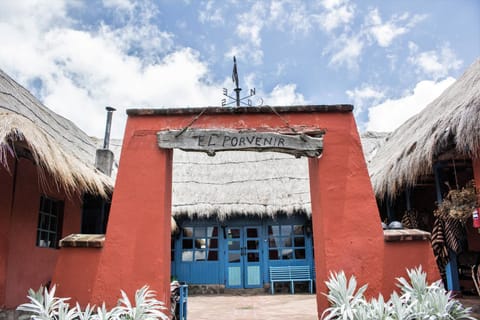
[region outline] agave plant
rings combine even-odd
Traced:
[[[165,320],[169,319],[168,315],[163,311],[167,309],[162,302],[156,299],[154,292],[145,286],[136,291],[134,304],[132,304],[125,292],[121,291],[122,297],[119,301],[120,305],[108,310],[104,303],[99,307],[87,305],[83,312],[78,303],[72,309],[67,302],[70,298],[61,298],[55,297],[56,286],[49,290],[45,288],[41,288],[36,292],[30,288],[27,298],[31,302],[20,305],[17,310],[24,311],[30,314],[30,318],[34,320],[148,320],[153,320],[158,319]]]
[[[145,286],[135,292],[135,305],[132,305],[128,297],[124,291],[121,291],[122,297],[120,300],[121,305],[117,307],[121,318],[125,318],[131,320],[136,320],[157,319],[168,320],[168,318],[163,311],[167,309],[163,303],[156,299],[153,291],[149,290],[149,286]]]
[[[26,312],[32,314],[31,318],[37,320],[64,319],[59,317],[59,311],[63,317],[66,306],[67,310],[69,305],[65,302],[70,298],[61,298],[55,297],[56,286],[53,286],[50,291],[46,288],[40,287],[40,289],[36,292],[30,288],[27,298],[31,302],[20,305],[17,310]]]
[[[363,294],[366,289],[366,285],[362,287],[355,293],[357,283],[353,275],[348,282],[343,272],[330,274],[330,279],[326,282],[329,292],[326,296],[332,305],[322,313],[322,319],[327,320],[334,319],[353,320],[474,320],[470,308],[464,308],[461,303],[451,297],[451,293],[446,291],[439,281],[429,284],[426,280],[426,273],[419,267],[411,270],[407,270],[408,280],[402,277],[397,279],[401,294],[393,293],[387,302],[381,294],[377,299],[366,300]]]
[[[356,313],[357,315],[366,303],[363,293],[367,290],[367,285],[363,286],[356,291],[357,283],[353,275],[348,281],[344,272],[342,271],[337,273],[330,273],[330,279],[326,283],[329,292],[326,296],[332,306],[326,309],[322,314],[322,319],[327,320],[334,319],[352,320],[357,319]]]

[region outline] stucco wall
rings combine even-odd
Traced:
[[[26,301],[26,295],[29,288],[38,289],[40,285],[45,284],[51,280],[59,251],[51,248],[42,248],[36,247],[36,231],[39,211],[40,195],[44,194],[54,199],[64,200],[64,214],[63,235],[80,232],[81,202],[79,194],[73,195],[69,198],[54,188],[47,188],[42,193],[35,166],[31,161],[24,159],[19,159],[16,174],[16,182],[14,186],[14,198],[13,207],[4,194],[0,198],[0,214],[2,221],[10,221],[5,225],[9,226],[8,231],[2,226],[3,231],[0,235],[5,237],[5,230],[8,234],[7,241],[3,241],[0,248],[2,256],[7,262],[5,277],[5,295],[3,304],[8,308],[14,308],[19,304]],[[3,179],[6,178],[8,188],[6,194],[11,196],[13,189],[12,178],[9,179],[3,168],[1,178],[3,188]],[[8,212],[11,205],[12,211]]]

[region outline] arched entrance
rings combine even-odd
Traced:
[[[123,144],[104,248],[96,253],[82,253],[84,262],[92,269],[91,274],[79,284],[80,280],[68,278],[74,273],[72,266],[79,255],[67,250],[62,250],[54,281],[60,283],[59,292],[80,301],[97,303],[104,301],[111,305],[115,304],[121,288],[130,293],[147,283],[158,292],[159,300],[168,301],[170,277],[170,230],[172,175],[172,146],[162,145],[162,132],[173,131],[173,136],[182,137],[193,131],[193,140],[211,154],[220,150],[213,148],[212,144],[233,148],[242,144],[271,144],[275,148],[285,147],[286,143],[258,141],[250,136],[235,136],[237,141],[220,135],[225,132],[263,134],[287,134],[304,141],[305,135],[323,133],[323,154],[319,159],[317,154],[310,154],[309,169],[317,292],[326,292],[325,282],[330,271],[343,270],[348,274],[355,274],[360,283],[369,283],[369,292],[389,294],[394,288],[394,277],[404,274],[406,266],[426,265],[430,261],[429,246],[422,243],[415,252],[419,254],[404,264],[391,260],[393,250],[387,252],[376,204],[367,170],[351,105],[316,106],[210,108],[198,109],[130,109]],[[213,129],[221,140],[220,144],[198,134]],[[319,314],[328,304],[323,294],[317,294],[317,303]]]

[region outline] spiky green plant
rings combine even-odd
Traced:
[[[155,293],[147,287],[149,286],[145,286],[135,292],[135,305],[132,304],[126,294],[123,290],[121,291],[122,297],[120,300],[121,305],[117,307],[120,311],[121,317],[124,317],[129,320],[163,319],[167,320],[168,318],[163,311],[167,309],[164,304],[155,298]]]
[[[332,307],[327,308],[322,314],[322,319],[328,320],[333,319],[337,319],[352,320],[357,319],[356,315],[366,302],[363,294],[367,290],[367,285],[363,286],[356,291],[357,283],[353,275],[348,281],[344,272],[342,271],[336,273],[330,273],[330,276],[329,280],[325,282],[330,293],[326,295]]]
[[[26,312],[32,314],[31,318],[35,320],[42,320],[59,319],[59,311],[62,307],[62,311],[63,313],[66,304],[68,306],[65,302],[69,300],[69,298],[59,298],[55,296],[56,287],[54,285],[50,291],[46,288],[41,287],[37,292],[31,289],[29,290],[27,298],[29,299],[30,303],[25,303],[19,306],[17,310]]]
[[[326,282],[329,292],[326,296],[332,305],[322,313],[322,320],[334,320],[338,319],[347,320],[467,320],[473,320],[470,308],[464,308],[461,303],[451,297],[451,293],[447,292],[439,281],[429,284],[426,280],[426,274],[421,267],[407,270],[408,280],[402,277],[397,279],[401,294],[400,297],[395,291],[387,302],[380,294],[378,299],[366,300],[363,294],[367,285],[361,287],[355,294],[356,286],[356,281],[353,275],[348,282],[343,272],[330,274],[330,279]]]
[[[104,303],[99,307],[87,305],[83,312],[78,303],[72,309],[67,302],[70,298],[61,298],[55,297],[56,286],[50,290],[42,288],[36,292],[30,288],[27,296],[30,302],[20,305],[17,310],[24,311],[30,314],[30,318],[34,320],[148,320],[153,320],[158,319],[165,320],[169,319],[168,315],[163,311],[167,310],[163,303],[155,298],[154,291],[150,290],[147,285],[136,291],[135,296],[134,303],[131,302],[125,292],[121,291],[122,297],[119,301],[120,304],[110,310],[107,309]]]

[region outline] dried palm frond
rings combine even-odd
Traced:
[[[461,77],[419,113],[408,120],[391,134],[372,160],[369,167],[372,183],[376,196],[382,199],[387,195],[392,199],[406,187],[415,185],[421,176],[432,173],[433,164],[439,154],[443,152],[453,144],[457,156],[471,157],[480,153],[480,104],[480,59],[477,59]]]

